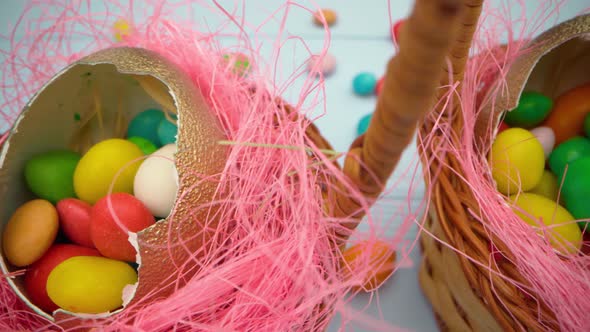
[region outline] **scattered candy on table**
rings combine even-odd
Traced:
[[[76,256],[67,259],[60,263],[50,273],[47,280],[47,292],[50,299],[60,307],[71,312],[84,313],[103,313],[119,308],[123,303],[124,288],[130,285],[134,285],[137,281],[137,273],[132,267],[123,262],[103,257],[83,256]]]
[[[247,75],[250,69],[250,60],[245,54],[241,53],[235,53],[231,54],[227,54],[222,57],[227,66],[229,66],[233,72],[235,74],[239,76],[243,76]]]
[[[399,36],[400,30],[405,20],[401,19],[394,23],[394,24],[391,29],[391,36],[392,38],[396,43],[399,42]]]
[[[336,66],[336,59],[331,53],[327,53],[322,57],[316,55],[312,56],[308,64],[308,71],[314,71],[321,72],[324,76],[328,76],[332,74],[335,70]]]
[[[40,199],[35,199],[24,204],[17,208],[5,226],[2,239],[3,252],[6,259],[12,264],[18,267],[24,267],[33,263],[43,256],[53,243],[57,235],[58,229],[58,215],[56,209],[49,201]]]
[[[328,26],[332,26],[336,23],[337,19],[337,15],[335,11],[330,9],[321,9],[313,14],[313,22],[318,26],[323,26],[323,25],[322,15],[326,23]]]
[[[113,27],[114,37],[116,41],[121,41],[127,36],[131,33],[131,26],[128,21],[123,19],[118,19],[113,25]]]
[[[375,88],[375,94],[378,96],[380,94],[383,87],[384,81],[384,77],[381,77],[377,82]]]
[[[363,72],[356,75],[353,80],[353,91],[357,94],[363,96],[370,95],[374,93],[377,82],[377,80],[374,74],[366,72]]]
[[[347,249],[343,252],[343,256],[342,267],[345,272],[345,278],[349,278],[353,279],[359,275],[361,278],[361,284],[351,287],[355,290],[362,290],[370,292],[376,289],[392,274],[395,267],[396,256],[396,252],[392,249],[390,245],[382,241],[375,241],[374,243],[370,242],[362,242]]]
[[[357,135],[363,135],[367,130],[371,120],[373,113],[369,113],[362,117],[359,122],[357,128]]]

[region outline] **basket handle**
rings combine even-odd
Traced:
[[[468,47],[455,43],[462,34],[461,29],[465,30],[463,12],[470,2],[480,2],[484,0],[416,0],[413,10],[400,31],[400,52],[389,61],[384,80],[384,87],[378,99],[377,105],[367,132],[354,141],[345,160],[343,172],[359,189],[364,196],[372,201],[380,195],[386,182],[397,165],[402,153],[411,141],[418,123],[433,106],[444,69],[447,65],[447,57],[453,49],[469,49]],[[360,203],[351,196],[345,185],[341,184],[333,199],[333,216],[341,218],[351,218],[342,224],[336,231],[340,245],[346,241],[363,216]],[[466,57],[462,60],[464,68]]]

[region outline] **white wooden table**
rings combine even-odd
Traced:
[[[333,145],[337,151],[346,151],[356,135],[356,126],[362,116],[373,111],[376,101],[375,97],[357,97],[352,92],[352,79],[360,71],[370,71],[381,77],[388,60],[395,52],[389,33],[388,4],[386,0],[319,0],[315,1],[296,1],[308,7],[318,6],[335,10],[338,15],[338,22],[331,30],[330,52],[338,59],[337,70],[326,82],[326,95],[327,113],[316,122],[323,134]],[[374,317],[380,317],[391,324],[390,330],[404,329],[418,331],[437,331],[436,325],[429,305],[421,292],[417,279],[417,269],[420,263],[420,253],[416,242],[407,259],[401,263],[403,267],[375,295],[359,295],[350,303],[352,307]],[[403,172],[416,170],[417,164],[416,146],[412,144],[405,153],[388,186],[394,189],[372,210],[390,225],[389,234],[393,233],[401,223],[410,206],[412,211],[419,211],[418,207],[423,197],[424,189],[419,169],[413,182],[411,176]],[[324,31],[312,24],[310,13],[295,6],[290,6],[285,33],[302,37],[314,53],[320,51],[324,43]],[[259,24],[280,6],[282,1],[249,0],[243,1],[219,0],[220,4],[228,9],[246,7],[245,16],[247,21],[255,25]],[[0,32],[7,32],[9,23],[17,17],[23,6],[23,0],[1,0],[0,5]],[[284,56],[292,63],[299,64],[308,57],[302,44],[287,43],[283,50]],[[392,22],[409,15],[411,0],[390,0]],[[570,0],[560,13],[560,21],[571,17],[590,5],[587,0]],[[262,46],[262,54],[270,54],[271,49],[270,41],[277,36],[279,22],[272,20],[260,30],[270,40]],[[206,11],[193,13],[195,20],[205,22],[210,28],[222,21],[219,16]],[[375,331],[374,327],[352,323],[345,331]],[[405,237],[409,244],[417,238],[418,227],[414,225]],[[285,94],[286,100],[293,100],[298,94],[298,82]],[[527,12],[530,16],[538,8],[537,0],[527,0]],[[339,331],[340,317],[336,317],[329,331]],[[291,73],[288,61],[284,61],[281,72],[285,74]],[[490,4],[510,3],[514,6],[515,1],[505,0],[490,0]],[[230,37],[223,37],[222,42],[229,45],[235,40]],[[93,5],[100,6],[102,0],[92,0]],[[512,11],[516,14],[520,9],[513,6]],[[136,7],[143,1],[135,0]],[[0,129],[5,129],[5,124],[0,123]],[[211,0],[199,2],[212,4]],[[411,185],[414,189],[409,193]]]

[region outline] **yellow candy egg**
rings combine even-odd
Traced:
[[[497,185],[497,189],[502,193],[508,195],[517,193],[519,188],[523,191],[527,191],[535,187],[539,182],[542,176],[544,169],[545,160],[543,147],[536,137],[529,131],[519,128],[510,128],[498,134],[491,148],[491,161],[492,175]]]
[[[532,189],[528,192],[543,196],[552,200],[553,201],[557,201],[559,190],[559,186],[557,178],[551,171],[545,170],[538,184]]]
[[[542,224],[553,227],[545,229],[538,229],[541,235],[545,230],[552,246],[558,251],[565,254],[570,253],[575,253],[580,249],[582,242],[582,234],[576,222],[574,222],[575,218],[564,208],[548,198],[532,193],[522,193],[510,197],[511,202],[517,207],[513,210],[522,220],[531,225],[537,227]]]
[[[137,275],[134,269],[127,264],[123,262],[102,257],[78,256],[67,259],[55,267],[47,279],[47,292],[50,299],[61,308],[72,312],[96,314],[112,311],[122,306],[123,302],[123,291],[125,286],[137,283]]]
[[[109,139],[98,143],[89,149],[86,153],[80,160],[74,172],[74,187],[76,195],[82,200],[92,204],[108,194],[111,184],[117,177],[111,192],[123,192],[133,194],[133,189],[134,177],[142,161],[143,153],[139,147],[133,143],[129,141],[121,139]]]

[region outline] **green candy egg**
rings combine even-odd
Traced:
[[[32,192],[40,198],[45,199],[55,204],[62,199],[76,197],[73,182],[73,175],[81,156],[75,152],[64,150],[56,150],[37,155],[30,159],[25,165],[25,180],[28,187]]]
[[[145,155],[147,155],[151,154],[157,150],[157,147],[149,140],[142,137],[136,136],[132,136],[134,137],[129,137],[127,140],[133,143],[140,148]]]
[[[584,123],[584,130],[586,137],[590,137],[590,113],[588,113],[585,118]]]
[[[537,92],[523,92],[516,108],[511,111],[506,113],[504,120],[510,127],[533,128],[542,122],[548,115],[553,106],[553,101],[549,98]]]
[[[584,156],[569,164],[567,172],[563,180],[562,191],[563,200],[568,211],[577,219],[586,219],[590,218],[590,206],[589,202],[590,194],[590,156]],[[587,222],[579,222],[579,226],[583,228]]]
[[[571,164],[578,159],[584,156],[590,156],[590,140],[580,136],[576,136],[563,142],[554,149],[550,155],[548,161],[550,169],[559,177],[561,177],[567,164]]]
[[[144,111],[137,114],[129,123],[127,133],[127,137],[135,137],[135,136],[144,138],[150,141],[157,147],[162,145],[159,139],[157,132],[158,127],[160,123],[165,117],[164,112],[160,110],[154,109],[149,109]]]

